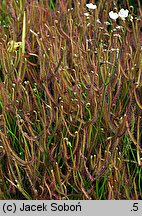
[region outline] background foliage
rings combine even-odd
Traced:
[[[55,1],[33,0],[29,1],[23,0],[2,0],[0,6],[0,199],[142,199],[142,193],[142,147],[141,143],[142,137],[142,48],[142,24],[141,20],[142,14],[140,1],[96,1],[97,9],[92,11],[88,11],[85,0],[79,1]],[[124,21],[119,18],[116,22],[111,20],[108,15],[111,10],[119,10],[123,7],[129,10],[129,17]],[[85,12],[90,13],[89,17],[85,16]]]

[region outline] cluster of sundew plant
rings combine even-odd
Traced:
[[[7,199],[135,199],[142,198],[141,155],[142,150],[141,141],[142,137],[141,128],[142,122],[141,118],[142,110],[142,77],[141,70],[142,66],[141,35],[141,9],[139,0],[137,14],[134,13],[134,8],[126,1],[125,6],[129,11],[129,16],[124,20],[119,19],[115,21],[110,19],[109,12],[121,9],[121,5],[117,6],[117,1],[107,1],[101,0],[96,2],[97,6],[95,10],[87,9],[85,0],[81,1],[75,1],[72,9],[72,1],[56,1],[55,5],[50,1],[33,1],[11,0],[3,2],[5,14],[0,25],[0,148],[0,199]],[[7,17],[6,26],[3,20]]]

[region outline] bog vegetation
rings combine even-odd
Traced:
[[[142,199],[142,78],[142,29],[141,22],[142,14],[140,1],[128,1],[100,0],[87,7],[86,0],[77,1],[63,0],[54,2],[41,0],[1,0],[0,7],[0,199],[94,199]]]

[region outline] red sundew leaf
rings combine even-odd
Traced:
[[[135,139],[130,129],[129,124],[127,119],[126,121],[126,125],[127,131],[132,141],[137,148],[141,151],[142,151],[141,147],[139,145]]]
[[[95,179],[90,173],[87,166],[86,167],[86,163],[84,159],[84,167],[86,172],[88,176],[92,183],[93,182],[94,182]]]
[[[88,200],[92,200],[92,199],[81,185],[81,189],[83,193]]]
[[[51,191],[55,188],[55,181],[56,183],[54,172],[55,171],[51,170],[52,178],[51,185],[50,183],[49,187]]]
[[[138,100],[138,96],[135,89],[134,90],[134,94],[136,102],[140,109],[142,110],[142,105],[139,99]]]
[[[86,160],[84,156],[83,156],[81,152],[81,157],[83,158],[84,162],[84,167],[86,172],[88,176],[92,183],[95,179],[94,176],[93,178],[89,171],[87,166],[86,165]]]

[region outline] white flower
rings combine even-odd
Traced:
[[[124,21],[127,16],[128,18],[128,15],[129,11],[127,9],[125,10],[122,8],[119,12],[118,14]]]
[[[97,7],[97,6],[91,3],[87,4],[86,3],[86,7],[90,9],[96,9]]]
[[[109,13],[109,17],[114,20],[116,20],[118,18],[118,14],[116,12],[110,11]]]
[[[90,25],[90,23],[88,23],[87,26],[88,28]]]
[[[89,15],[89,13],[84,13],[84,15],[88,17]]]
[[[100,24],[101,24],[101,21],[98,19],[95,21]]]

